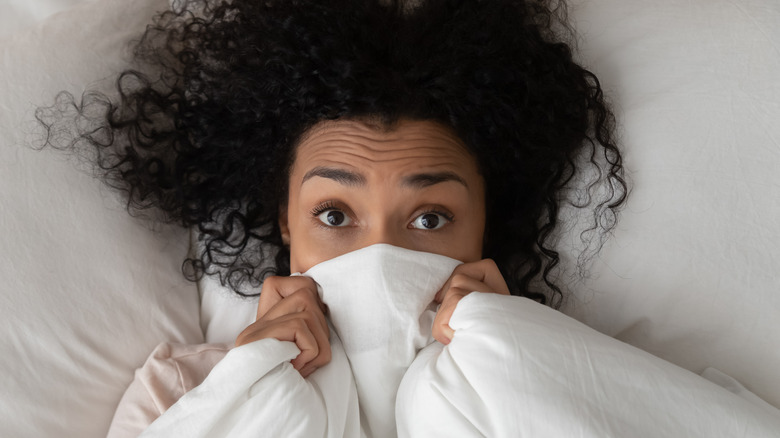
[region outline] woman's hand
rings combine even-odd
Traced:
[[[327,308],[320,299],[315,282],[311,278],[302,276],[286,277],[268,277],[264,282],[259,301],[256,321],[245,329],[236,339],[236,347],[261,339],[272,338],[295,343],[302,352],[291,362],[304,378],[331,360],[331,351],[329,341],[329,330],[325,316]]]
[[[435,339],[445,345],[449,344],[454,334],[454,330],[449,325],[450,319],[459,301],[464,297],[474,291],[509,295],[509,290],[495,262],[489,258],[477,262],[467,263],[457,266],[448,280],[438,292],[434,300],[440,305],[433,324],[432,334]]]

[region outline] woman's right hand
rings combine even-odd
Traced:
[[[304,378],[331,360],[331,351],[329,341],[329,330],[326,320],[327,308],[318,295],[316,283],[310,278],[302,276],[282,277],[274,276],[265,279],[260,296],[256,321],[245,329],[236,339],[235,345],[239,346],[262,339],[271,338],[295,343],[302,352],[291,362]]]

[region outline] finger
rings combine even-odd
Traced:
[[[326,318],[321,309],[307,289],[302,289],[285,298],[265,314],[261,320],[266,321],[272,324],[278,321],[283,321],[292,317],[302,318],[306,323],[309,330],[315,338],[320,350],[320,354],[311,360],[316,367],[321,366],[330,361],[329,329]]]
[[[454,335],[454,330],[449,326],[449,322],[454,311],[459,301],[471,292],[470,290],[456,288],[452,287],[448,291],[439,308],[434,319],[432,330],[432,336],[438,341],[445,345],[450,343]]]
[[[296,330],[295,342],[302,351],[292,362],[294,368],[300,371],[307,367],[307,375],[316,369],[328,363],[331,359],[331,353],[328,335],[327,326],[323,327],[315,314],[321,314],[317,309],[316,313],[310,311],[283,317],[284,318],[294,318],[305,323],[305,330],[298,330],[299,326],[293,326]],[[298,343],[299,337],[304,342]],[[313,338],[314,345],[310,345]]]
[[[488,286],[488,290],[484,290],[480,292],[490,292],[504,294],[509,294],[509,290],[505,281],[496,263],[491,259],[484,259],[479,261],[458,266],[453,273],[460,273],[484,283]]]
[[[305,309],[299,312],[284,314],[278,318],[274,319],[272,323],[284,321],[291,319],[300,319],[304,321],[308,331],[313,337],[317,345],[316,354],[314,355],[305,354],[302,347],[302,354],[295,360],[296,370],[306,365],[310,365],[316,368],[327,364],[331,359],[331,353],[329,339],[329,328],[325,317],[319,307],[310,305]],[[284,300],[282,303],[289,300],[292,296]]]
[[[302,352],[291,361],[294,368],[299,371],[305,377],[318,368],[330,362],[331,358],[331,350],[329,340],[329,330],[319,309],[315,308],[313,313],[311,309],[307,311],[293,314],[286,314],[279,318],[272,320],[259,320],[248,327],[236,338],[236,347],[262,339],[273,338],[283,341],[294,342]],[[318,313],[322,320],[317,317]]]
[[[261,318],[272,308],[286,297],[300,290],[308,290],[316,299],[324,311],[326,309],[319,298],[316,284],[311,278],[302,276],[284,277],[273,276],[265,279],[260,296],[257,313],[257,319]]]
[[[435,301],[439,303],[443,300],[445,292],[453,286],[452,282],[456,276],[463,275],[484,283],[488,286],[485,290],[480,290],[480,292],[490,292],[509,295],[509,291],[508,287],[495,262],[491,259],[484,259],[477,262],[465,263],[456,267],[451,275],[440,290],[436,294]]]
[[[241,340],[241,345],[263,339],[272,338],[282,341],[294,342],[301,352],[292,362],[295,369],[299,370],[319,354],[319,348],[317,339],[306,320],[307,315],[303,313],[297,314],[288,314],[274,320],[261,325],[260,329],[247,333]]]
[[[305,365],[299,372],[303,378],[307,378],[310,375],[315,371],[316,371],[317,367],[310,365]]]
[[[311,311],[321,316],[322,323],[326,325],[325,319],[321,303],[317,294],[309,289],[299,289],[276,303],[276,304],[265,312],[261,319],[270,320],[276,319],[284,315],[297,313],[307,311]]]
[[[261,320],[266,320],[271,321],[282,318],[286,315],[296,314],[307,315],[306,319],[310,326],[310,330],[317,335],[317,340],[320,347],[327,345],[329,350],[329,327],[325,316],[315,299],[308,290],[302,289],[285,298],[266,313]],[[328,358],[325,363],[330,360]]]
[[[301,373],[305,377],[316,369],[327,364],[331,361],[331,348],[329,338],[329,329],[324,317],[321,312],[317,311],[313,316],[318,318],[316,319],[308,319],[309,326],[310,330],[314,336],[318,346],[318,354],[311,360],[304,364],[303,368],[308,368],[312,371],[308,373]]]
[[[463,274],[459,274],[451,279],[450,285],[450,289],[445,292],[442,302],[447,299],[447,296],[450,290],[455,289],[464,290],[468,292],[492,292],[492,288],[490,286],[483,282]]]
[[[293,340],[301,351],[301,353],[294,359],[291,362],[293,366],[296,370],[300,370],[319,355],[320,350],[317,338],[318,336],[313,333],[309,324],[306,324],[305,320],[301,326],[295,326],[295,339]]]
[[[236,347],[240,346],[263,339],[273,338],[282,341],[294,342],[302,352],[296,359],[303,355],[304,363],[309,361],[317,355],[318,350],[317,341],[305,319],[306,314],[289,314],[271,321],[265,320],[257,321],[246,328],[236,339]]]

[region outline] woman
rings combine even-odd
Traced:
[[[264,280],[257,320],[237,338],[237,345],[268,337],[295,341],[302,352],[292,363],[305,377],[329,361],[326,311],[311,280],[286,275],[303,271],[324,260],[379,242],[448,256],[463,261],[436,298],[442,304],[434,324],[434,338],[446,344],[453,334],[447,322],[459,299],[474,290],[511,293],[558,307],[563,297],[552,276],[560,255],[552,248],[551,235],[560,224],[559,211],[565,202],[593,209],[593,227],[602,237],[613,225],[627,192],[620,153],[613,138],[613,119],[596,77],[573,61],[563,5],[531,0],[385,2],[358,0],[206,1],[183,2],[159,17],[136,46],[136,57],[155,73],[124,72],[118,80],[121,101],[113,105],[100,95],[88,95],[79,107],[81,136],[68,146],[93,148],[107,182],[126,192],[130,211],[157,208],[170,221],[197,228],[202,251],[184,263],[185,276],[193,280],[214,274],[240,295],[254,295]],[[38,117],[55,133],[59,124],[42,110]]]

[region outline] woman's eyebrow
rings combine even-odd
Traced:
[[[308,171],[303,177],[302,184],[313,177],[319,177],[333,180],[343,185],[352,186],[362,186],[366,184],[366,178],[361,174],[343,169],[318,166]]]
[[[423,173],[411,175],[408,176],[403,179],[402,184],[404,186],[417,189],[425,188],[437,184],[445,182],[453,181],[461,184],[468,189],[468,185],[464,179],[455,173],[446,171],[445,172],[429,173]]]

